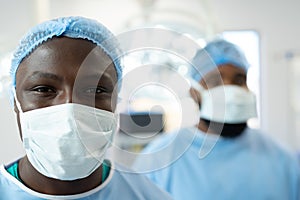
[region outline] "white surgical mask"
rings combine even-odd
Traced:
[[[232,85],[224,85],[216,87],[210,89],[201,91],[201,117],[208,120],[223,123],[236,124],[241,123],[245,123],[249,119],[257,116],[256,107],[256,99],[254,93],[243,88],[238,86]]]
[[[20,106],[17,102],[20,112],[20,120],[24,147],[28,158],[33,167],[42,174],[48,177],[61,180],[73,180],[87,177],[99,167],[102,163],[107,149],[111,143],[116,127],[117,120],[114,113],[83,105],[71,103],[58,105],[22,112]]]

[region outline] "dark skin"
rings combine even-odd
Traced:
[[[239,86],[248,90],[247,84],[246,81],[246,73],[242,68],[235,66],[231,64],[223,64],[221,65],[220,65],[214,70],[208,73],[200,80],[199,84],[205,89],[210,89],[218,86],[225,85],[234,85]],[[214,129],[210,129],[208,125],[207,121],[204,120],[200,118],[200,120],[198,124],[198,129],[202,131],[207,133],[218,134]],[[191,88],[190,93],[194,100],[201,106],[201,96],[199,92],[193,88]],[[224,124],[218,123],[213,123],[217,130],[218,129],[222,129],[223,125]],[[239,131],[239,127],[234,128],[240,132],[243,131],[245,127],[241,127]]]
[[[96,45],[89,41],[80,39],[74,39],[63,37],[58,38],[54,38],[44,43],[33,51],[30,55],[23,60],[20,65],[16,74],[16,90],[17,98],[20,103],[23,112],[45,107],[68,103],[77,103],[113,112],[116,106],[117,76],[116,71],[110,58],[98,47],[95,49]],[[72,181],[65,181],[49,178],[39,173],[30,163],[26,156],[20,159],[18,173],[25,185],[34,190],[45,194],[60,195],[67,195],[76,194],[88,191],[100,185],[102,177],[102,166],[95,170],[92,174],[85,178]],[[19,109],[15,106],[18,124],[21,136],[22,136],[19,120]]]

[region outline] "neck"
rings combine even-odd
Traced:
[[[55,195],[71,195],[86,192],[100,185],[102,178],[102,165],[90,175],[88,177],[72,181],[66,181],[50,178],[43,175],[36,170],[31,164],[26,156],[20,160],[19,165],[19,174],[21,179],[26,186],[38,192],[46,194]]]
[[[234,138],[240,136],[244,131],[247,126],[247,125],[246,121],[245,123],[234,124],[222,123],[211,121],[204,119],[200,119],[199,123],[198,124],[198,129],[205,133],[210,134],[216,134],[226,138]]]
[[[205,133],[210,134],[217,134],[216,132],[209,127],[209,123],[208,125],[201,117],[197,126],[198,129]]]

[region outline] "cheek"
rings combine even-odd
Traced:
[[[118,99],[117,98],[117,94],[112,94],[110,99],[108,99],[105,101],[106,107],[107,109],[108,107],[109,111],[113,112],[115,111]]]
[[[113,113],[115,111],[118,100],[118,99],[117,95],[113,97],[110,102],[112,111]]]
[[[99,109],[105,110],[107,111],[114,112],[116,107],[116,103],[115,101],[111,99],[109,99],[105,100],[95,101],[95,105],[94,106],[92,105],[89,106],[95,107]]]
[[[52,101],[43,99],[42,100],[38,98],[34,97],[31,95],[26,95],[24,96],[26,97],[22,98],[21,104],[23,112],[24,112],[36,109],[41,108],[47,107],[53,105]]]

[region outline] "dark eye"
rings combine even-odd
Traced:
[[[95,88],[90,88],[86,89],[85,93],[86,92],[92,94],[99,94],[104,92],[108,92],[107,91],[105,88],[99,87],[93,87]]]
[[[56,92],[54,88],[47,86],[38,86],[36,87],[35,87],[31,90],[39,93],[55,93]]]

